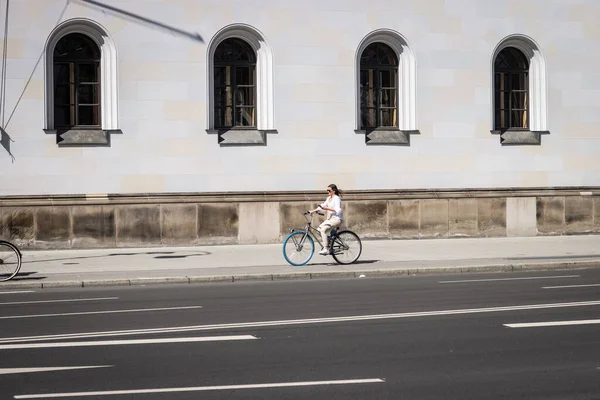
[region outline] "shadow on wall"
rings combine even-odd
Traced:
[[[77,0],[79,3],[101,11],[104,13],[110,13],[118,17],[162,29],[167,31],[174,35],[184,36],[197,42],[205,43],[199,33],[191,33],[175,27],[114,7],[95,0]],[[4,124],[4,108],[2,108],[2,121],[4,128],[9,125],[41,61],[46,50],[44,49],[39,56],[33,69],[10,115]],[[10,150],[10,142],[14,142],[2,127],[0,143],[11,157],[14,163],[15,158]],[[72,0],[66,0],[55,25],[56,26],[61,23],[68,7]],[[7,37],[8,27],[9,10],[7,1],[6,9],[5,32],[5,38]],[[2,84],[5,85],[6,75],[5,77],[6,65],[3,65],[3,75]],[[4,92],[2,94],[2,103],[6,100]],[[3,48],[7,49],[6,42]],[[7,55],[3,55],[4,61]]]
[[[99,1],[93,0],[76,0],[78,3],[89,6],[105,13],[109,13],[122,18],[135,22],[159,28],[167,31],[173,34],[180,35],[201,43],[205,42],[199,33],[195,32],[189,32],[161,22],[141,16],[141,15],[121,9]]]
[[[13,163],[14,163],[15,158],[13,154],[11,152],[11,142],[14,142],[5,130],[0,128],[0,143],[10,156]]]

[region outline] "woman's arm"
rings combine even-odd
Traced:
[[[337,216],[341,210],[341,200],[339,197],[335,196],[333,199],[332,203],[332,207],[329,207],[325,205],[326,203],[321,204],[315,211],[319,209],[332,212],[336,214]]]
[[[309,211],[310,213],[314,213],[320,210],[328,210],[332,211],[333,210],[328,207],[326,207],[326,202],[323,202],[323,203],[313,210]]]
[[[333,208],[325,206],[320,206],[315,210],[321,210],[335,212],[335,210]]]

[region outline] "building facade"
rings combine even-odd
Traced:
[[[600,24],[600,3],[595,0],[334,0],[316,1],[266,0],[251,2],[228,0],[132,0],[126,1],[3,0],[3,41],[0,178],[0,236],[33,248],[276,242],[302,220],[300,213],[325,197],[325,186],[335,182],[345,193],[346,223],[364,237],[409,238],[600,233]]]

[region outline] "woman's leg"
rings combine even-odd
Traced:
[[[318,230],[321,234],[322,242],[324,248],[327,248],[327,237],[329,232],[332,228],[331,219],[328,219],[319,225]]]
[[[333,217],[330,219],[331,225],[330,223],[331,227],[332,230],[340,226],[342,222],[339,218],[335,217]]]
[[[323,252],[327,254],[329,249],[327,239],[328,234],[332,229],[341,225],[341,221],[338,217],[333,217],[326,220],[317,228],[321,233],[323,246],[324,246]]]

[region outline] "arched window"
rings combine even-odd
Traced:
[[[104,28],[94,21],[80,18],[75,18],[61,23],[50,33],[45,46],[45,121],[44,132],[57,135],[57,145],[62,146],[110,146],[110,134],[121,133],[118,123],[117,50],[114,43]]]
[[[366,130],[382,127],[388,127],[398,128],[398,59],[393,49],[384,43],[377,42],[368,45],[362,53],[360,60],[360,106],[361,124],[360,129]]]
[[[273,53],[263,34],[254,27],[244,24],[233,24],[220,29],[211,40],[207,48],[207,133],[218,135],[219,146],[230,146],[267,145],[267,134],[277,133],[274,124],[274,106]]]
[[[220,43],[215,50],[214,59],[214,121],[216,129],[239,127],[256,127],[256,56],[251,46],[243,40],[238,38],[229,38]]]
[[[529,130],[529,62],[526,56],[518,49],[514,47],[506,47],[498,53],[494,62],[494,89],[495,95],[494,100],[495,122],[494,127],[496,130],[503,131],[511,129],[522,130]]]
[[[93,128],[99,129],[101,125],[100,102],[100,49],[92,39],[82,33],[70,33],[61,38],[56,45],[53,52],[54,118],[54,129]]]
[[[541,135],[549,133],[547,125],[547,88],[545,60],[539,47],[532,38],[522,35],[510,35],[501,41],[495,48],[491,58],[491,98],[492,106],[490,110],[491,116],[490,120],[492,133],[500,135],[500,141],[502,145],[541,145]]]
[[[359,44],[355,56],[355,91],[356,95],[355,132],[365,135],[365,144],[370,145],[410,145],[410,135],[419,133],[416,121],[416,61],[415,56],[406,39],[398,32],[387,29],[378,29],[365,36]]]

